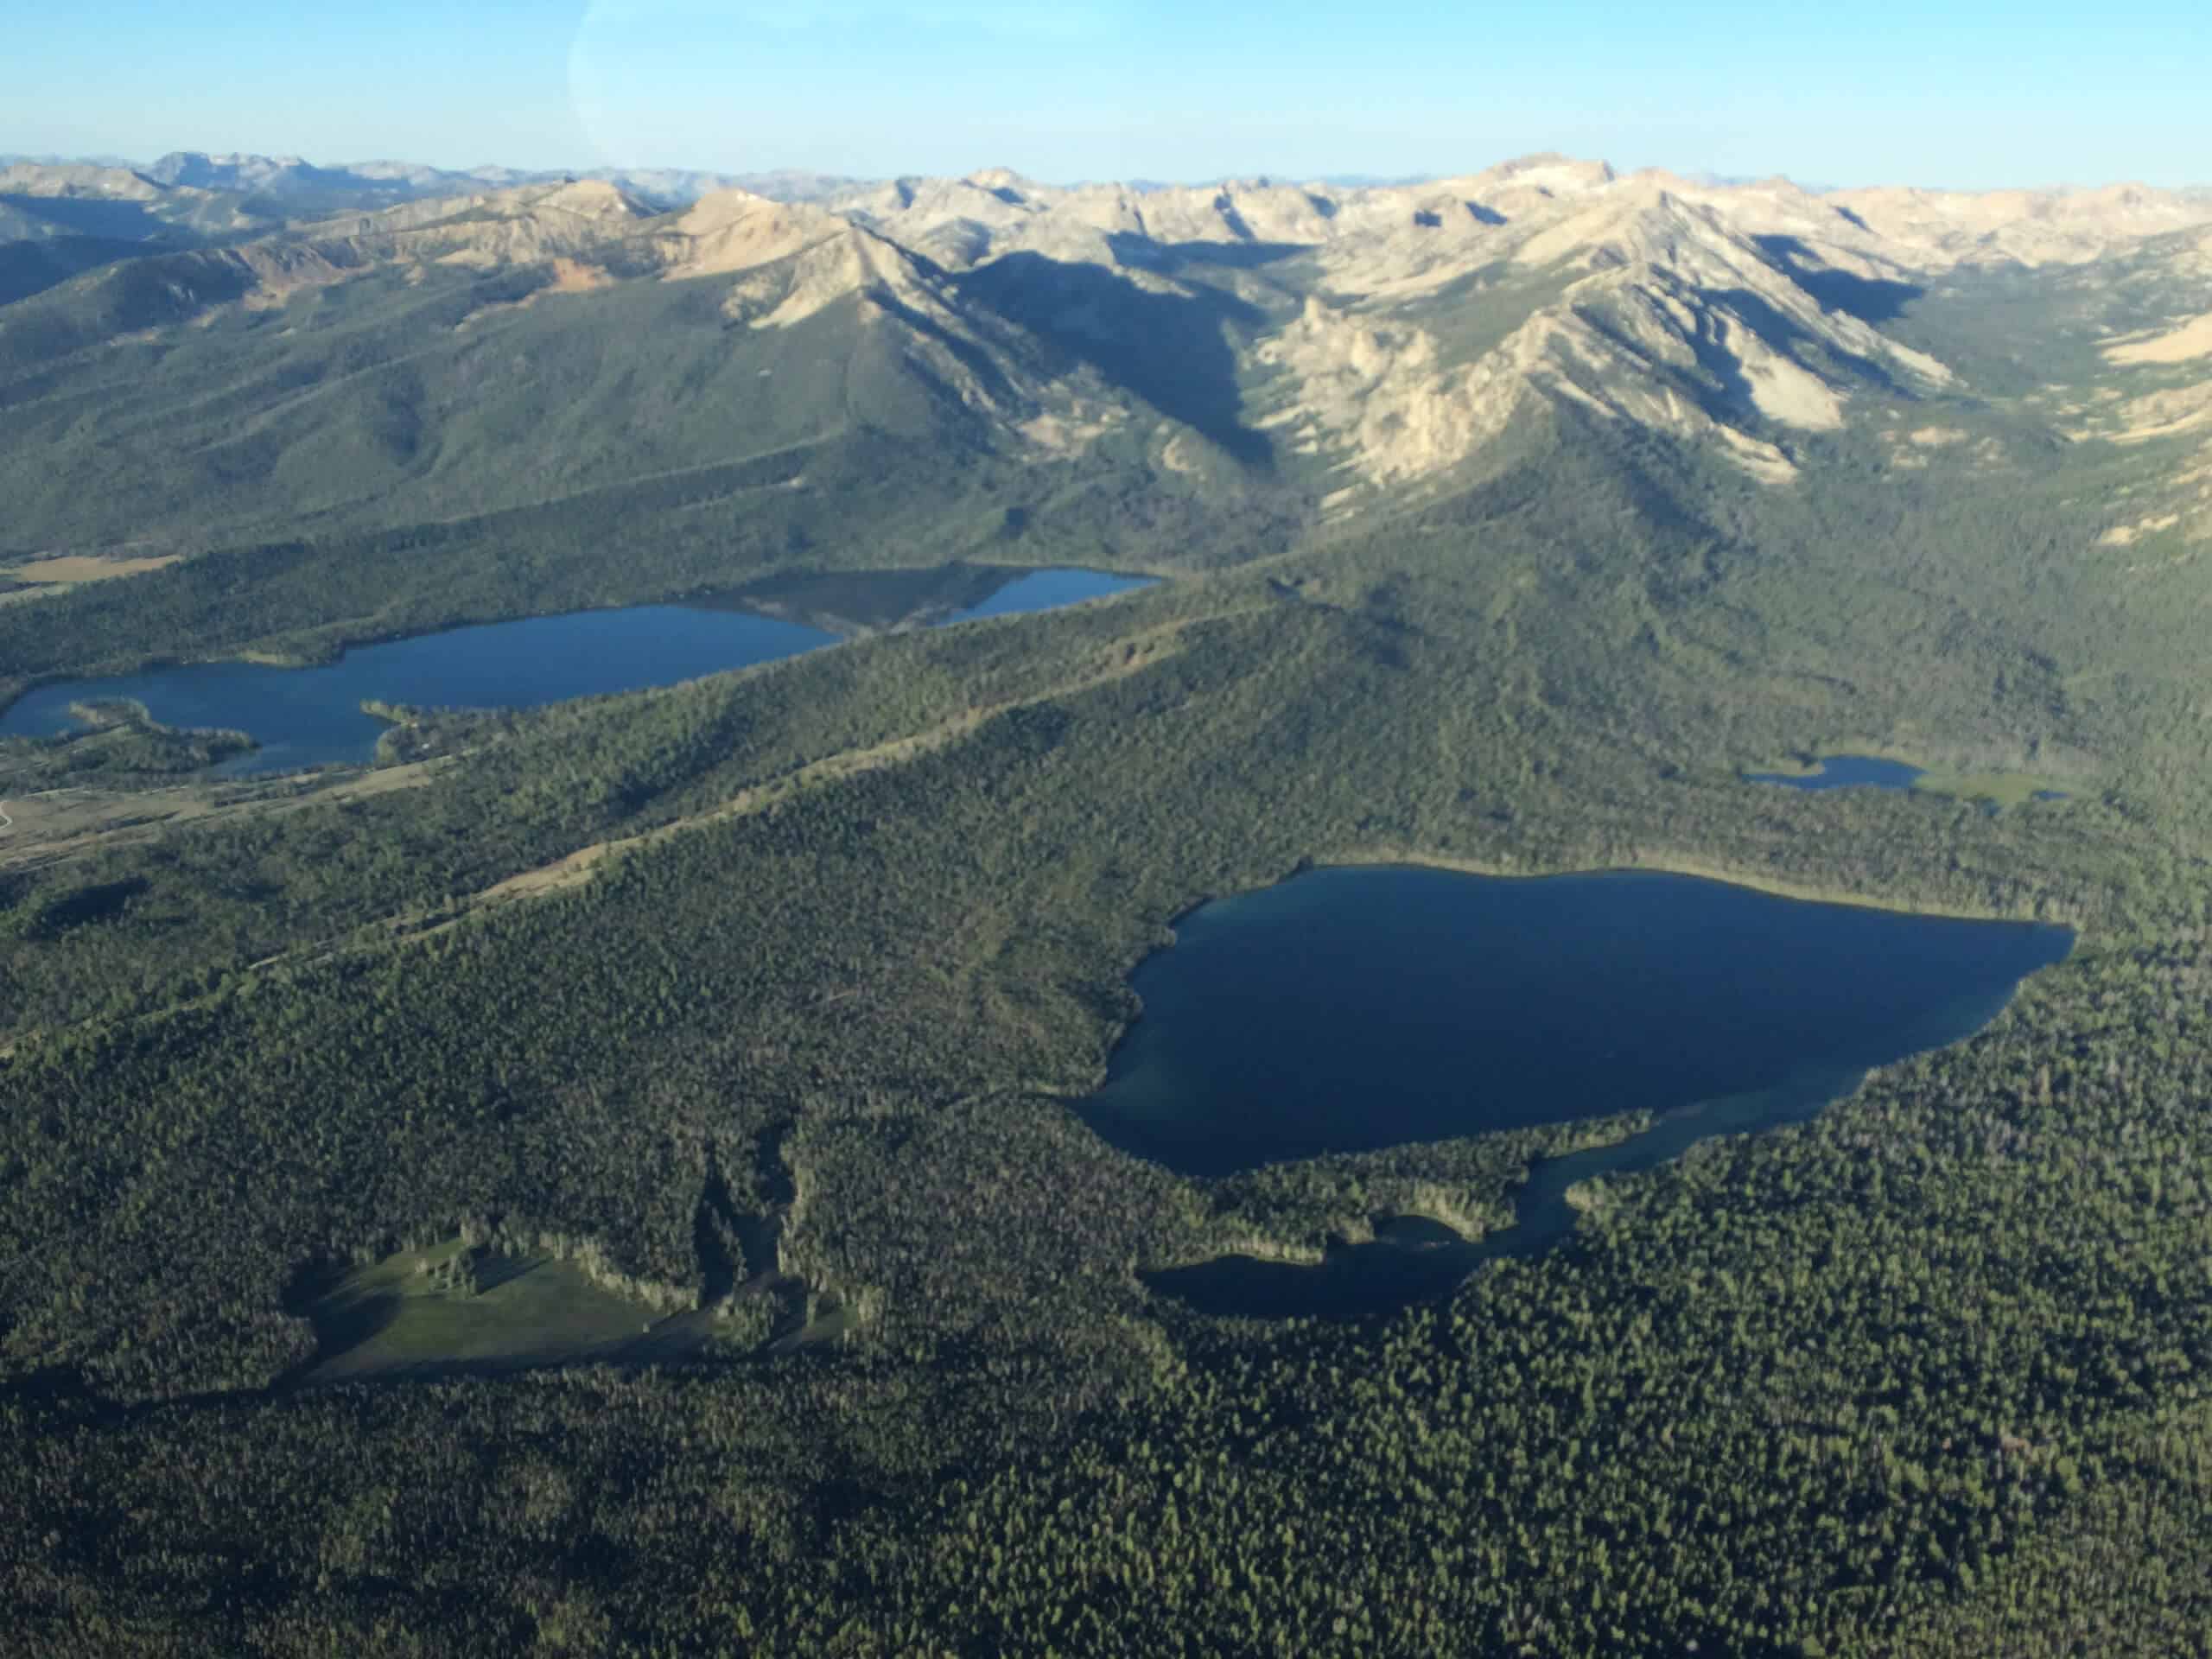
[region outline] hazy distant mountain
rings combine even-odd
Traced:
[[[1174,189],[1266,181],[1293,175],[1268,174],[1224,175],[1205,179],[1168,180],[1137,178],[1118,181],[1083,181],[1070,188],[1100,183],[1115,183],[1135,193],[1149,194]],[[1395,175],[1359,174],[1331,174],[1303,181],[1339,188],[1366,188],[1401,187],[1427,182],[1436,175],[1425,174]]]
[[[0,165],[0,304],[26,297],[84,271],[151,250],[219,245],[352,212],[372,211],[402,204],[565,182],[578,175],[491,166],[461,171],[389,159],[321,167],[296,156],[178,151],[143,166],[124,162],[10,157]],[[709,193],[740,186],[775,200],[816,200],[854,184],[849,180],[795,171],[737,176],[672,168],[596,174],[663,210],[682,207]]]
[[[67,156],[48,152],[45,153],[0,153],[0,168],[19,164],[44,165],[84,164],[130,170],[138,166],[133,159],[111,154]]]
[[[677,168],[523,169],[493,164],[457,170],[388,159],[318,166],[295,156],[174,152],[137,171],[160,183],[252,194],[311,199],[326,205],[343,197],[366,207],[380,200],[408,200],[468,194],[486,188],[512,188],[583,178],[600,179],[671,204],[687,203],[715,191],[736,188],[779,200],[814,200],[856,183],[854,180],[792,169],[737,175]]]
[[[237,191],[314,188],[326,175],[296,156],[267,156],[238,154],[213,156],[200,152],[171,152],[139,170],[145,176],[163,184]]]
[[[604,180],[663,200],[684,204],[720,190],[739,189],[779,201],[817,201],[857,186],[861,181],[798,169],[785,169],[732,175],[677,169],[647,168],[593,171],[583,175]]]
[[[195,246],[271,230],[280,220],[251,212],[242,196],[161,181],[137,170],[92,162],[14,162],[0,167],[0,305],[35,293],[85,270],[154,250]]]
[[[404,162],[381,161],[319,166],[297,157],[239,154],[213,156],[198,152],[175,152],[143,168],[147,176],[162,182],[236,194],[265,212],[296,216],[481,190],[487,182],[506,186],[543,176],[498,169],[494,179]]]

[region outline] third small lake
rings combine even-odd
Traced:
[[[1924,770],[1903,761],[1862,755],[1840,754],[1821,757],[1815,769],[1805,772],[1759,772],[1745,774],[1745,781],[1804,791],[1823,791],[1843,788],[1866,787],[1895,790],[1911,790]]]

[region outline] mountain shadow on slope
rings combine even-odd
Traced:
[[[1170,274],[1186,267],[1203,266],[1243,270],[1273,264],[1312,251],[1307,244],[1262,241],[1225,243],[1202,241],[1161,243],[1135,232],[1116,232],[1106,237],[1109,251],[1118,264]]]
[[[1671,371],[1655,364],[1654,369],[1673,379],[1711,418],[1726,423],[1763,414],[1751,380],[1726,338],[1730,327],[1742,329],[1777,354],[1823,379],[1832,381],[1840,374],[1854,375],[1893,395],[1910,396],[1883,365],[1861,355],[1840,349],[1749,289],[1698,289],[1699,312],[1694,332],[1684,330],[1684,339],[1694,356],[1695,372]],[[1584,311],[1581,318],[1631,358],[1644,359],[1649,354],[1637,340],[1596,311]]]
[[[1086,364],[1115,386],[1140,398],[1162,415],[1191,427],[1245,466],[1271,469],[1274,457],[1272,439],[1243,423],[1236,358],[1229,339],[1230,330],[1256,331],[1266,320],[1258,308],[1233,296],[1205,288],[1177,293],[1154,293],[1103,267],[1058,261],[1034,252],[1014,253],[955,279],[959,296],[1027,329],[1064,364]]]
[[[50,197],[11,194],[0,196],[0,204],[29,219],[54,226],[68,235],[96,237],[120,241],[157,242],[188,245],[198,238],[149,210],[143,202],[84,197]]]
[[[135,241],[86,236],[62,236],[46,239],[0,242],[0,306],[6,306],[53,289],[89,270],[145,254],[149,251],[145,244]]]
[[[1731,314],[1771,349],[1809,368],[1821,359],[1892,396],[1910,397],[1910,390],[1897,381],[1885,365],[1871,358],[1842,349],[1833,341],[1815,334],[1754,291],[1745,289],[1700,289],[1700,299]],[[1812,347],[1811,359],[1799,348]]]
[[[1926,293],[1923,285],[1862,276],[1824,265],[1799,238],[1782,234],[1756,236],[1753,240],[1769,256],[1780,263],[1793,282],[1814,297],[1825,309],[1847,315],[1873,327],[1902,316],[1906,307]],[[1844,215],[1864,228],[1855,215]]]

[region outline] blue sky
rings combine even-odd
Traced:
[[[172,148],[291,152],[324,162],[395,157],[455,166],[680,165],[737,171],[787,166],[870,175],[1007,165],[1040,179],[1450,173],[1549,148],[1636,166],[1791,175],[1809,182],[1993,185],[2116,181],[2212,184],[2212,5],[2196,0],[2104,6],[1865,0],[1854,6],[1715,0],[1695,9],[1564,0],[1545,4],[1082,0],[1052,8],[995,0],[455,0],[211,4],[79,0],[67,6],[25,5],[7,23],[0,152],[113,153],[145,160]]]

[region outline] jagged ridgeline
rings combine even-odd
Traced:
[[[693,683],[525,709],[402,709],[378,763],[260,780],[207,774],[249,739],[88,695],[79,730],[0,741],[0,1585],[17,1644],[36,1652],[1963,1655],[2195,1652],[2212,1618],[2207,882],[2212,762],[2202,672],[2212,508],[2212,200],[2137,189],[1990,195],[1696,181],[1544,156],[1418,186],[1046,187],[1025,179],[555,179],[181,154],[138,171],[19,166],[0,179],[0,689],[244,658],[296,663],[447,625],[728,594],[838,629],[845,643]],[[2077,936],[1970,1040],[1877,1070],[1809,1120],[1565,1189],[1550,1247],[1431,1280],[1439,1238],[1474,1253],[1549,1179],[1666,1128],[1629,1098],[1573,1120],[1192,1173],[1120,1150],[1084,1118],[1138,1002],[1129,975],[1191,908],[1324,864],[1408,861],[1521,876],[1636,867]],[[1414,1304],[1325,1323],[1212,1312],[1160,1288],[1231,1256],[1289,1277],[1395,1251],[1424,1268]],[[1026,565],[1163,575],[1098,603],[926,630]],[[1834,757],[1862,757],[1915,787],[1782,790]]]

